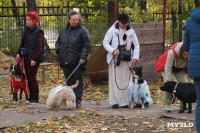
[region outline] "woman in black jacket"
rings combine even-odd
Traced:
[[[80,17],[78,12],[74,11],[73,11],[68,14],[68,18],[67,27],[63,28],[60,33],[57,40],[55,45],[56,49],[56,53],[59,54],[59,61],[60,65],[63,70],[66,79],[67,78],[68,78],[71,73],[76,67],[80,62],[81,65],[70,78],[67,82],[67,85],[74,85],[77,79],[78,81],[79,79],[79,84],[77,88],[74,89],[74,90],[76,97],[76,108],[80,108],[81,106],[81,102],[83,94],[83,73],[86,68],[86,65],[87,57],[89,53],[91,44],[90,43],[90,39],[88,30],[83,26],[81,17]]]

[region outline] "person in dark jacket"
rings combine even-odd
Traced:
[[[77,88],[74,89],[75,94],[76,98],[76,108],[80,108],[81,106],[81,102],[83,94],[83,73],[86,68],[86,64],[88,53],[89,55],[90,47],[91,47],[89,33],[87,29],[83,26],[81,17],[77,11],[71,11],[68,15],[68,19],[67,26],[61,30],[55,45],[56,49],[55,49],[57,54],[59,54],[59,61],[60,65],[63,70],[66,79],[68,78],[72,71],[76,68],[78,64],[81,64],[75,72],[69,79],[66,84],[70,86],[75,84],[76,80],[79,80],[79,84]]]
[[[21,58],[23,55],[24,59],[24,65],[27,78],[28,82],[29,92],[30,92],[29,97],[29,103],[39,103],[39,86],[36,77],[38,70],[39,65],[43,60],[44,53],[44,49],[43,45],[44,33],[39,26],[39,18],[37,12],[33,11],[34,12],[28,12],[26,15],[26,26],[24,30],[24,32],[22,36],[21,45],[17,53],[17,57],[15,58]],[[23,50],[20,48],[25,48],[25,51],[21,51]]]
[[[191,78],[193,78],[196,92],[197,97],[196,102],[197,105],[196,108],[195,116],[196,126],[197,133],[200,133],[200,7],[197,8],[191,11],[191,17],[187,20],[185,28],[184,39],[183,45],[185,50],[188,52],[188,76]]]

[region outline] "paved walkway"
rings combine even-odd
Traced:
[[[170,113],[164,113],[163,108],[163,106],[155,105],[155,104],[144,110],[143,111],[140,107],[136,107],[132,109],[126,108],[122,108],[114,109],[110,108],[108,103],[102,102],[98,105],[96,105],[96,103],[87,102],[83,102],[82,105],[83,106],[79,109],[71,110],[47,110],[46,106],[45,104],[41,104],[31,105],[21,106],[17,108],[7,108],[0,111],[0,128],[2,128],[17,125],[21,125],[26,124],[32,122],[38,122],[44,119],[47,119],[51,117],[57,117],[68,116],[71,114],[77,114],[79,110],[85,110],[88,112],[90,112],[94,110],[99,114],[103,114],[119,116],[123,116],[127,117],[136,116],[147,117],[158,116],[163,115],[163,116],[181,119],[195,120],[195,111],[193,110],[192,114],[185,113],[181,114],[178,113],[178,108],[174,107],[172,107],[172,112]]]

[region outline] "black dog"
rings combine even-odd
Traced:
[[[179,110],[179,113],[183,113],[186,109],[186,103],[188,103],[189,109],[188,113],[191,113],[192,111],[192,104],[190,104],[196,102],[196,93],[195,89],[194,84],[190,83],[178,83],[173,81],[169,81],[167,82],[160,88],[162,91],[166,91],[172,94],[172,97],[174,93],[175,97],[183,102],[183,108]],[[176,86],[176,90],[175,88]]]
[[[11,81],[11,91],[13,94],[13,101],[17,102],[18,100],[17,92],[19,88],[20,90],[20,95],[19,99],[22,99],[22,94],[24,90],[24,92],[26,97],[26,101],[28,101],[28,87],[27,83],[25,79],[25,74],[21,72],[20,65],[18,62],[17,65],[15,65],[11,64],[10,68],[11,76],[10,83]]]

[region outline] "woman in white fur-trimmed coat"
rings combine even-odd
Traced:
[[[129,81],[129,73],[130,75],[129,67],[135,65],[138,60],[139,60],[139,56],[140,48],[137,37],[134,30],[133,29],[129,24],[129,18],[127,14],[123,13],[122,13],[118,15],[118,19],[114,24],[107,32],[103,41],[103,45],[105,49],[108,53],[107,54],[107,62],[109,65],[109,102],[112,107],[112,108],[116,108],[120,107],[127,108],[129,107],[129,92],[127,88]],[[119,53],[119,44],[121,49],[122,48],[123,48],[127,50],[131,50],[131,61],[126,61],[120,60],[120,65],[116,67],[116,70],[114,67],[114,56],[116,61],[117,60]],[[115,79],[116,76],[116,81]]]

